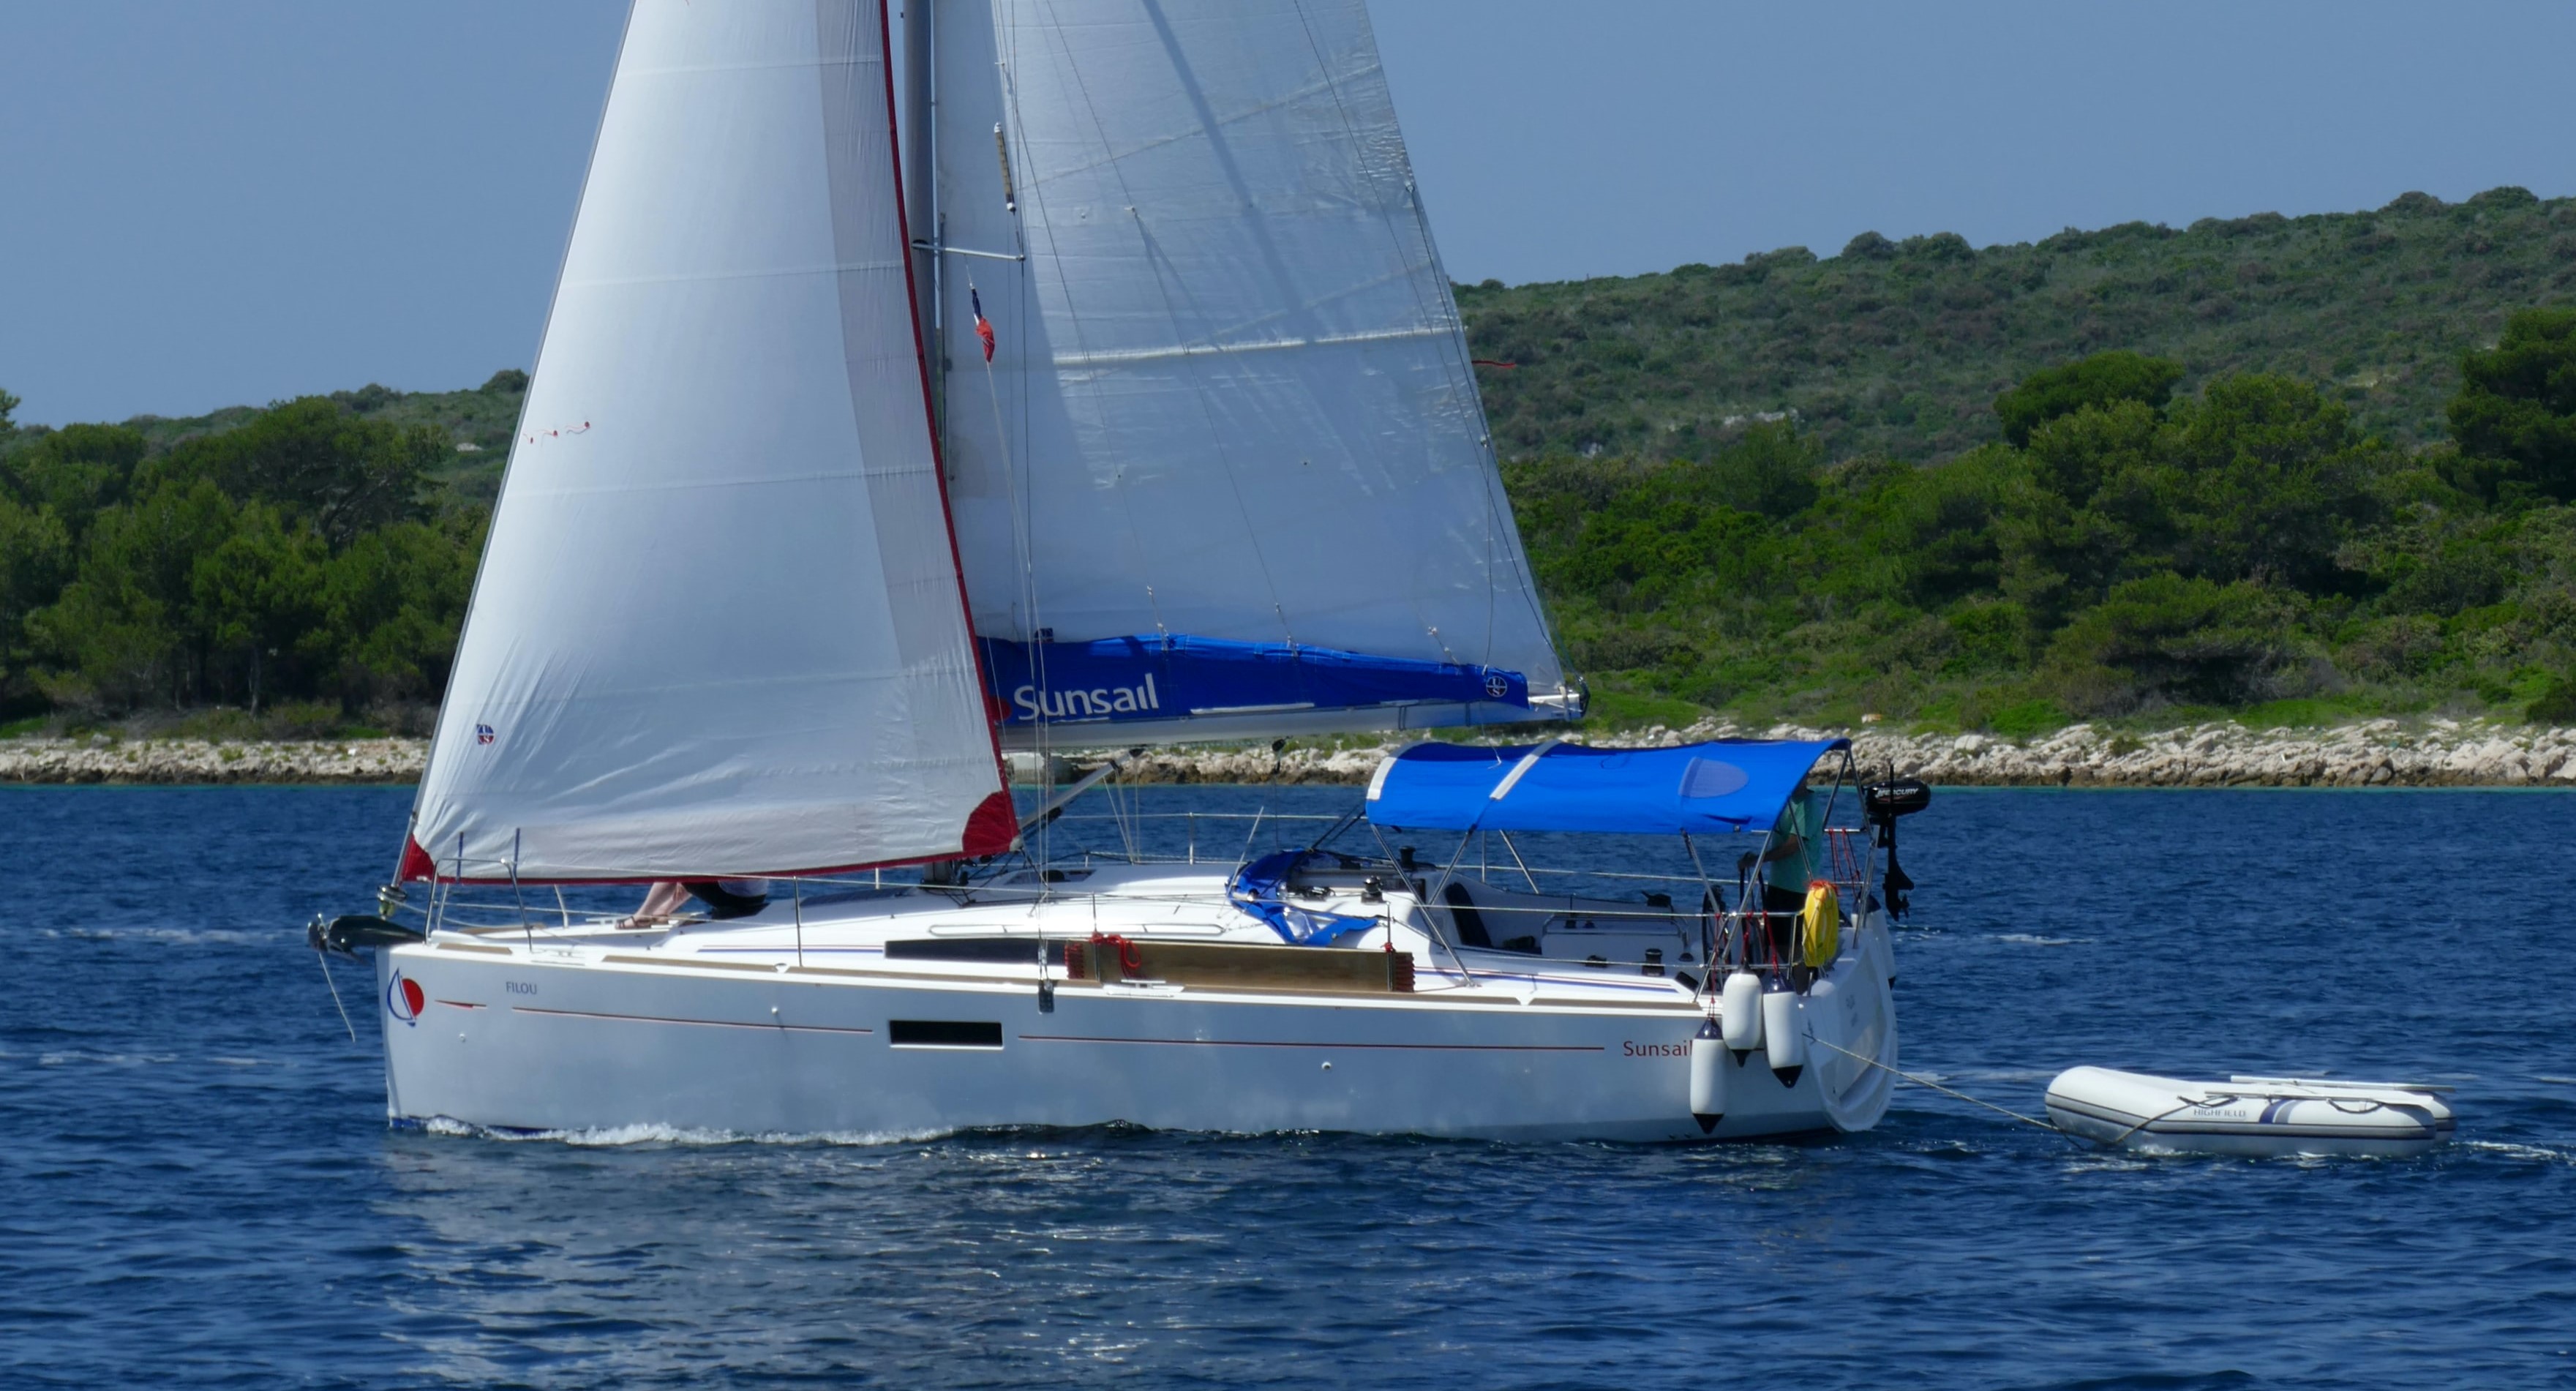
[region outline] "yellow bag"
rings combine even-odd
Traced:
[[[1821,970],[1829,966],[1839,953],[1839,905],[1837,891],[1828,880],[1810,880],[1806,899],[1800,916],[1801,960],[1810,967]]]

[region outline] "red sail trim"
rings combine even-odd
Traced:
[[[1018,815],[1010,794],[1003,790],[990,795],[970,816],[963,833],[963,852],[968,855],[992,855],[1005,853],[1013,849],[1018,837]]]
[[[437,877],[432,859],[416,839],[407,834],[395,878],[397,882],[433,880]]]
[[[1000,718],[993,717],[993,703],[988,693],[990,684],[979,646],[974,640],[972,617],[948,492],[943,454],[928,362],[929,346],[924,339],[906,200],[902,161],[902,135],[895,95],[888,3],[879,0],[878,11],[890,159],[902,257],[927,435],[934,466],[934,477],[956,577],[959,620],[967,633],[970,659],[974,664],[976,691],[985,698],[995,771],[1004,791],[995,794],[1008,807],[1009,776],[999,741]],[[969,817],[970,845],[972,829],[991,804],[990,798]],[[926,5],[919,22],[932,22]],[[940,251],[934,246],[929,253],[935,259]],[[1016,838],[1016,814],[1011,821]]]

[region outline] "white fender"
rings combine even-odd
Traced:
[[[1793,992],[1783,990],[1766,993],[1759,999],[1768,1064],[1784,1086],[1794,1087],[1804,1068],[1806,1052],[1800,1010],[1800,997]]]
[[[1715,1019],[1706,1020],[1691,1041],[1689,1063],[1689,1106],[1703,1134],[1711,1133],[1724,1116],[1726,1108],[1726,1065],[1724,1041]]]
[[[1739,1063],[1763,1044],[1763,1016],[1761,1010],[1762,982],[1759,976],[1749,971],[1739,971],[1726,978],[1721,993],[1721,1029],[1724,1046],[1735,1054]]]

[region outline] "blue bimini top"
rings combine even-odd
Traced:
[[[1715,834],[1768,831],[1808,770],[1825,754],[1848,749],[1848,739],[1824,741],[1721,741],[1654,749],[1599,749],[1565,743],[1491,749],[1422,742],[1380,765],[1367,795],[1367,816],[1372,825],[1447,830],[1513,830],[1641,834]]]

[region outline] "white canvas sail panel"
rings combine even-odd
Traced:
[[[1008,845],[1013,824],[979,680],[930,434],[900,207],[883,10],[877,0],[639,0],[634,7],[414,819],[405,871],[520,880],[747,875],[990,852]]]
[[[1491,452],[1456,306],[1427,229],[1361,0],[937,0],[938,211],[945,449],[976,631],[1009,651],[1042,709],[1050,644],[1085,644],[1082,661],[1105,661],[1103,643],[1184,638],[1330,656],[1420,677],[1424,699],[1453,700],[1441,720],[1524,719],[1564,682]],[[1282,726],[1281,717],[1337,700],[1330,673],[1305,672],[1275,699],[1208,710],[1197,738]],[[976,336],[975,297],[995,335],[990,362]],[[995,692],[1014,721],[1016,687]],[[1488,685],[1513,699],[1475,700]]]

